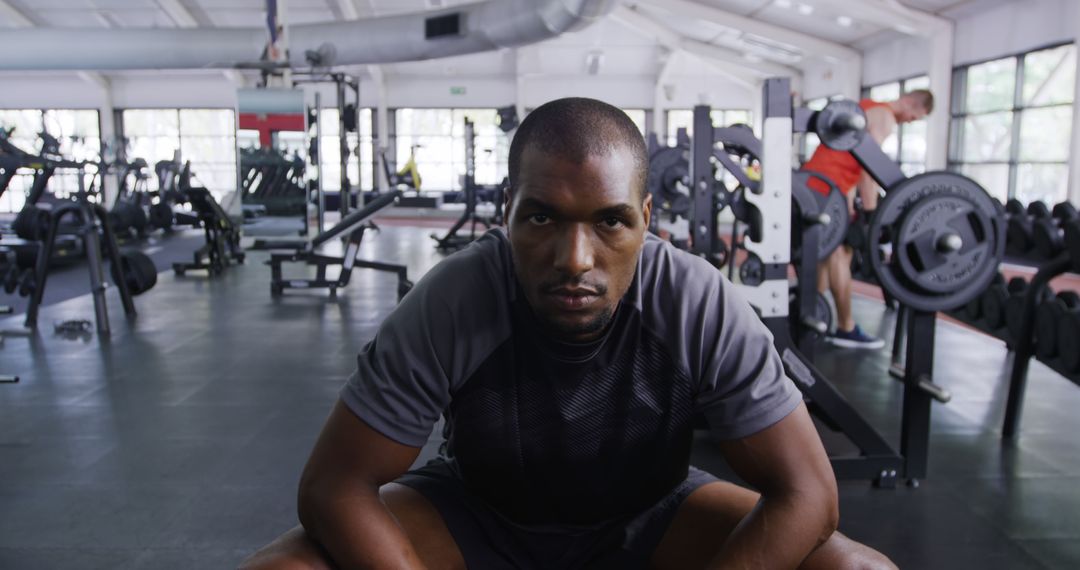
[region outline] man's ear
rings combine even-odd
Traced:
[[[512,203],[512,193],[511,188],[508,186],[503,189],[503,214],[504,226],[509,227],[508,221],[510,214],[510,210]]]
[[[646,230],[649,228],[651,220],[651,210],[653,202],[651,193],[645,191],[645,196],[642,204],[643,218]]]

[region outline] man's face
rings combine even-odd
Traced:
[[[928,113],[919,101],[911,97],[905,97],[901,99],[902,104],[899,112],[897,115],[897,123],[907,123],[920,120],[926,117]]]
[[[581,164],[527,146],[522,154],[518,185],[507,195],[507,224],[517,276],[527,300],[538,318],[551,334],[564,341],[583,342],[597,338],[603,331],[632,280],[651,213],[651,196],[639,197],[645,192],[637,186],[633,156],[627,148],[619,147],[606,156],[590,156]]]

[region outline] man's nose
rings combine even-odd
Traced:
[[[581,275],[591,270],[594,264],[594,253],[589,230],[581,224],[572,224],[569,229],[558,238],[555,257],[555,269],[568,276],[576,276]]]

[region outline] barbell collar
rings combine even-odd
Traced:
[[[963,240],[960,235],[953,233],[946,233],[938,238],[935,245],[936,250],[940,253],[945,254],[954,253],[960,251],[963,246]]]
[[[833,131],[838,133],[848,131],[860,131],[865,129],[867,125],[866,119],[863,115],[854,113],[841,113],[835,117],[830,126]]]

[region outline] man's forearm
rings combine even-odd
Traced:
[[[708,567],[712,569],[777,568],[796,568],[806,557],[835,531],[838,517],[835,506],[822,501],[796,495],[777,498],[763,498],[726,539],[718,555]]]
[[[329,494],[323,493],[301,500],[300,518],[306,532],[326,550],[337,567],[344,568],[385,569],[420,569],[425,568],[407,536],[380,500],[376,491]]]

